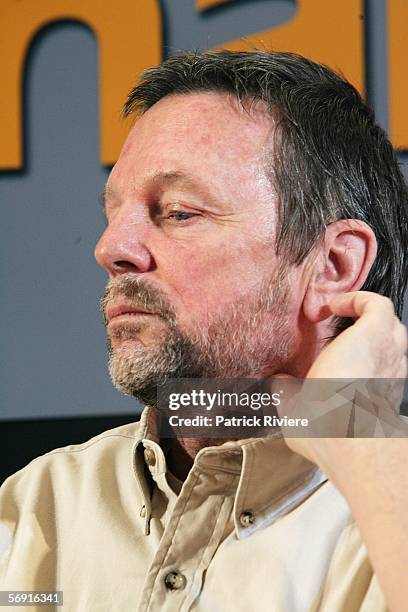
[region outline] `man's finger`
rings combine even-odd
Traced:
[[[360,318],[364,313],[381,314],[394,314],[394,308],[390,299],[372,292],[362,291],[354,291],[337,296],[330,302],[329,306],[333,313],[339,316],[345,317]]]

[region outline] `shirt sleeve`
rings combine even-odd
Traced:
[[[345,529],[337,545],[329,567],[328,573],[316,600],[311,612],[387,612],[387,606],[381,589],[370,562],[365,545],[362,540],[360,532],[355,523],[351,522]]]
[[[28,466],[7,479],[0,488],[0,590],[54,590],[54,584],[52,567],[55,562],[54,552],[47,541],[47,535],[44,531],[44,524],[52,531],[54,520],[53,506],[47,467],[43,462],[34,462]]]

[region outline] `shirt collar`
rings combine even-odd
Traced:
[[[274,436],[259,438],[252,438],[236,441],[227,442],[219,446],[206,447],[200,450],[193,464],[203,470],[214,469],[240,474],[234,502],[234,524],[237,537],[243,539],[255,531],[272,523],[298,505],[327,479],[318,467],[300,455],[290,450],[280,433]],[[153,410],[147,406],[142,412],[139,433],[134,446],[134,472],[144,501],[145,513],[145,533],[149,534],[149,524],[152,510],[151,505],[152,477],[166,474],[167,468],[165,456],[160,442]],[[148,460],[150,455],[154,460],[154,465]]]

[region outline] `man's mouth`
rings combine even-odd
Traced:
[[[143,315],[153,315],[157,314],[150,311],[144,310],[143,308],[126,304],[113,304],[106,309],[106,318],[108,324],[114,321],[118,321],[123,318],[132,317]]]

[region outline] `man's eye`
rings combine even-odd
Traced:
[[[169,215],[165,218],[170,219],[171,219],[177,222],[181,222],[186,221],[195,216],[197,216],[196,213],[193,213],[181,211],[173,211],[169,213]]]

